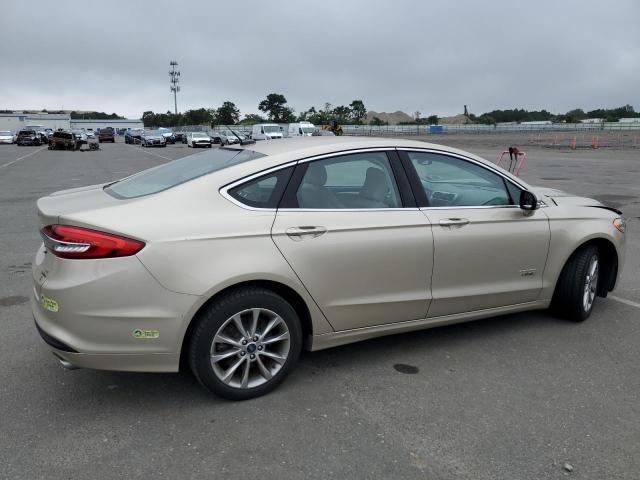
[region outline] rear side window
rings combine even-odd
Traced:
[[[205,175],[242,163],[265,156],[252,150],[227,149],[216,149],[185,157],[139,173],[105,187],[105,191],[116,198],[126,199],[139,197],[156,193]]]
[[[293,167],[289,167],[260,177],[233,188],[228,191],[229,195],[241,203],[251,207],[260,208],[269,208],[273,209],[277,207],[293,171]]]

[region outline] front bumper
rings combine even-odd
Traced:
[[[31,297],[31,307],[38,331],[57,357],[75,366],[95,369],[150,372],[178,370],[181,345],[187,325],[189,312],[200,297],[170,292],[158,283],[135,256],[122,258],[95,260],[66,260],[55,257],[41,247],[33,263],[34,284]],[[138,331],[153,332],[153,335],[139,335]]]

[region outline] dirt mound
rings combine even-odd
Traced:
[[[410,122],[414,121],[414,118],[406,113],[401,111],[397,111],[392,113],[382,112],[368,111],[366,118],[366,123],[369,123],[374,117],[378,117],[380,119],[384,122],[388,122],[389,125],[396,125],[402,122]]]

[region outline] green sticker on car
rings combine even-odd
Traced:
[[[48,310],[52,312],[58,312],[59,310],[59,304],[54,300],[50,298],[43,295],[42,295],[41,299],[41,303],[44,309]]]
[[[139,339],[154,339],[159,338],[160,334],[159,330],[151,329],[135,329],[132,333],[133,337]]]

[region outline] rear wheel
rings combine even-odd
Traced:
[[[296,364],[302,347],[302,332],[297,314],[291,305],[278,295],[267,289],[253,287],[236,290],[218,299],[203,311],[190,339],[189,352],[189,362],[194,375],[205,388],[222,397],[232,400],[243,400],[264,395],[279,385]]]
[[[582,248],[575,252],[567,262],[560,276],[553,299],[552,306],[554,311],[563,317],[576,322],[584,321],[590,316],[597,297],[600,266],[600,258],[598,248],[591,245]]]

